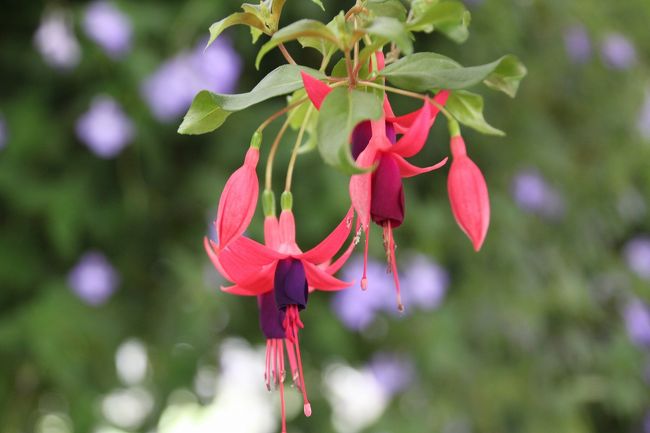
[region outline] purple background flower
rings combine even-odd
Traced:
[[[368,265],[368,289],[364,291],[356,285],[336,293],[332,300],[332,308],[343,324],[350,329],[359,331],[367,328],[372,322],[377,314],[381,312],[392,314],[398,314],[394,283],[392,274],[386,272],[386,263],[369,258]],[[449,283],[449,278],[447,272],[437,264],[426,257],[418,255],[409,260],[400,275],[402,297],[407,313],[413,308],[420,308],[424,310],[430,310],[435,308],[442,302]],[[349,281],[353,280],[359,281],[363,271],[363,258],[359,255],[355,255],[342,270],[342,278]]]
[[[611,33],[605,37],[602,43],[601,52],[603,59],[607,65],[615,69],[627,69],[631,67],[636,63],[637,57],[636,50],[633,44],[624,36],[618,33]]]
[[[78,119],[76,126],[76,133],[80,140],[94,153],[103,158],[112,158],[119,154],[126,145],[131,142],[134,136],[134,127],[132,122],[122,110],[118,103],[108,96],[99,96],[92,101],[90,109]]]
[[[71,69],[78,65],[81,56],[81,52],[79,44],[73,32],[71,19],[66,12],[58,10],[44,15],[35,35],[34,40],[37,49],[40,53],[47,64],[58,69]]]
[[[585,63],[591,56],[591,42],[588,34],[583,25],[573,25],[565,30],[564,37],[564,42],[566,51],[570,59],[577,63]]]
[[[393,395],[403,391],[408,388],[413,381],[415,376],[415,369],[412,361],[405,356],[391,353],[378,353],[372,359],[369,365],[370,369],[380,385],[389,395]]]
[[[191,52],[182,52],[161,65],[158,70],[146,79],[142,85],[142,94],[155,117],[161,121],[168,121],[173,120],[185,113],[196,93],[202,90],[208,90],[219,93],[234,93],[242,68],[241,59],[227,38],[221,37],[205,50],[205,43],[201,43]]]
[[[85,302],[91,305],[95,306],[103,304],[115,291],[119,283],[119,275],[101,252],[91,251],[83,255],[68,276],[68,283],[75,294]]]
[[[523,210],[550,218],[556,218],[561,216],[564,212],[564,203],[560,194],[546,182],[539,172],[528,169],[519,171],[514,177],[512,187],[512,195],[517,205]]]
[[[0,149],[1,149],[5,146],[8,139],[8,133],[5,120],[1,113],[0,115]]]
[[[122,56],[131,49],[132,25],[128,16],[118,9],[114,4],[103,0],[92,2],[86,9],[83,21],[83,27],[86,34],[94,41],[102,47],[109,56],[116,58]]]
[[[624,307],[623,314],[627,331],[630,338],[635,344],[642,346],[650,346],[650,311],[645,303],[635,298]]]
[[[650,140],[650,90],[646,90],[644,102],[640,112],[638,120],[637,125],[639,132],[644,139]]]
[[[624,256],[630,269],[640,277],[646,280],[650,280],[650,236],[641,236],[628,241],[624,248]]]

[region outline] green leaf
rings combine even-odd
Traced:
[[[304,71],[318,78],[325,77],[322,73],[313,69],[295,65],[283,65],[270,72],[254,89],[247,93],[230,95],[218,94],[207,91],[202,91],[198,93],[183,120],[178,130],[179,134],[201,134],[213,131],[222,125],[231,113],[242,110],[258,103],[280,95],[288,94],[302,87],[303,83],[300,72]]]
[[[317,5],[324,11],[325,11],[325,8],[321,0],[311,0],[312,2],[313,3]]]
[[[402,22],[394,18],[386,17],[378,17],[365,29],[368,34],[389,40],[390,41],[395,43],[405,54],[409,54],[413,52],[412,36],[411,35]]]
[[[450,58],[434,53],[416,53],[405,57],[386,67],[380,74],[385,77],[393,84],[404,89],[421,92],[439,89],[445,89],[456,90],[471,87],[485,80],[487,85],[491,88],[502,91],[511,96],[515,94],[520,80],[525,76],[525,69],[514,56],[508,55],[488,64],[470,67],[464,67]]]
[[[254,14],[247,12],[237,12],[239,13],[234,13],[227,17],[211,25],[209,29],[210,37],[207,46],[210,46],[223,31],[229,27],[240,24],[243,25],[248,25],[252,29],[256,29],[261,32],[266,32],[264,23]]]
[[[406,21],[407,11],[403,4],[398,0],[367,0],[366,7],[375,17],[389,17],[394,18],[401,22]]]
[[[458,90],[451,93],[445,107],[460,123],[485,134],[503,136],[504,132],[491,126],[484,118],[483,113],[484,104],[483,97],[477,94],[462,90]]]
[[[419,12],[413,14],[413,19],[407,24],[407,28],[412,31],[424,31],[429,32],[436,30],[441,32],[454,41],[460,43],[465,42],[469,35],[468,27],[471,19],[471,15],[464,5],[460,2],[456,1],[446,1],[428,5],[425,7],[421,7]]]
[[[282,43],[302,37],[312,37],[327,40],[336,43],[336,37],[329,28],[321,22],[309,19],[303,19],[292,24],[276,32],[268,42],[262,46],[257,56],[255,64],[258,69],[261,61],[268,52]]]
[[[527,74],[527,68],[514,56],[510,55],[505,57],[504,57],[497,67],[485,81],[485,84],[492,89],[502,91],[511,97],[515,97],[521,81]]]
[[[338,87],[333,90],[323,102],[320,111],[317,132],[319,150],[325,162],[338,168],[348,174],[360,173],[364,171],[357,167],[352,158],[350,147],[350,139],[353,128],[362,121],[370,119],[378,119],[382,113],[382,101],[376,94],[364,92],[360,90],[352,90],[342,87]]]

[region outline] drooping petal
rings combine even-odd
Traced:
[[[338,279],[320,269],[315,265],[307,261],[303,261],[304,268],[308,284],[310,286],[322,291],[334,291],[343,289],[350,286],[353,282],[346,282]]]
[[[351,230],[354,213],[354,208],[351,207],[343,219],[333,231],[322,241],[316,246],[303,254],[296,257],[302,259],[315,264],[319,264],[331,260],[336,253],[341,249]]]
[[[388,118],[388,122],[393,122],[398,133],[406,133],[413,124],[419,115],[422,108],[405,115],[393,118]],[[445,105],[450,94],[448,90],[442,90],[437,93],[433,99],[435,104],[428,100],[427,101],[427,105],[429,105],[430,111],[430,121],[432,125],[440,110],[439,106],[443,106]]]
[[[341,268],[347,261],[351,255],[359,241],[359,238],[356,234],[349,245],[343,253],[332,263],[325,267],[325,270],[328,274],[333,275],[338,272]],[[355,233],[359,230],[360,223],[357,218]]]
[[[258,300],[259,322],[261,330],[267,339],[282,339],[287,338],[282,324],[284,317],[284,313],[278,309],[273,292],[270,291],[258,296]]]
[[[424,167],[418,167],[410,163],[400,156],[398,155],[392,155],[398,166],[399,167],[400,175],[404,178],[412,177],[421,174],[436,170],[444,166],[449,158],[446,157],[435,165]]]
[[[244,288],[238,285],[233,285],[229,286],[222,286],[221,289],[223,292],[234,295],[243,296],[256,296],[260,295],[256,292],[246,288]]]
[[[322,103],[326,97],[331,91],[332,89],[326,84],[308,74],[304,72],[301,72],[303,83],[307,94],[314,105],[319,110],[322,104]]]
[[[431,114],[431,104],[426,101],[424,105],[419,111],[418,115],[408,130],[397,142],[391,149],[391,152],[395,153],[404,157],[410,157],[418,153],[422,148],[426,142],[432,123],[430,122]]]
[[[367,228],[370,220],[371,191],[371,178],[372,172],[360,174],[351,176],[349,190],[352,204],[360,219],[364,232]],[[377,154],[375,147],[369,145],[359,156],[356,161],[358,166],[364,168],[368,168],[372,167],[375,161]]]
[[[458,224],[471,240],[476,251],[480,250],[487,233],[490,217],[490,205],[486,182],[480,170],[472,160],[467,156],[464,141],[459,135],[451,138],[451,146],[453,159],[449,173],[448,182],[448,191],[452,212]]]
[[[230,245],[228,249],[230,251],[252,264],[260,265],[264,265],[276,260],[278,260],[286,257],[286,254],[281,253],[265,246],[251,239],[244,236],[241,236]]]
[[[227,273],[221,264],[219,260],[218,255],[215,251],[217,247],[215,243],[206,237],[204,237],[204,248],[207,254],[214,266],[221,275],[225,278],[230,281],[234,281],[232,277]]]
[[[234,239],[242,235],[250,223],[255,211],[259,189],[256,169],[259,158],[259,150],[251,146],[247,152],[244,164],[231,175],[226,184],[220,198],[215,224],[218,237],[219,248],[223,249]]]

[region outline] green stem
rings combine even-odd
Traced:
[[[262,132],[268,125],[281,116],[291,110],[297,107],[308,100],[308,96],[306,96],[293,103],[288,105],[282,109],[277,111],[264,121],[257,129],[257,131]]]
[[[454,116],[445,109],[444,107],[434,100],[425,95],[420,94],[389,86],[379,84],[369,81],[359,81],[358,85],[361,85],[384,90],[388,92],[393,93],[399,94],[417,99],[428,101],[435,105],[445,116],[449,119],[455,120]]]
[[[298,134],[296,141],[294,145],[288,167],[285,185],[285,192],[290,192],[291,188],[293,173],[298,154],[299,149],[302,143],[304,134],[308,123],[310,118],[313,111],[313,105],[310,105],[308,109]]]
[[[265,190],[272,190],[272,180],[273,162],[280,142],[283,136],[290,124],[290,118],[287,118],[278,133],[272,145],[271,149],[267,158],[266,166],[265,179]]]

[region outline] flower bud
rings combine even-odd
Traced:
[[[453,158],[448,178],[448,192],[452,211],[456,221],[472,242],[475,250],[479,252],[487,233],[490,216],[490,208],[488,192],[485,180],[480,170],[476,165],[467,155],[464,140],[459,134],[451,138],[451,150]]]

